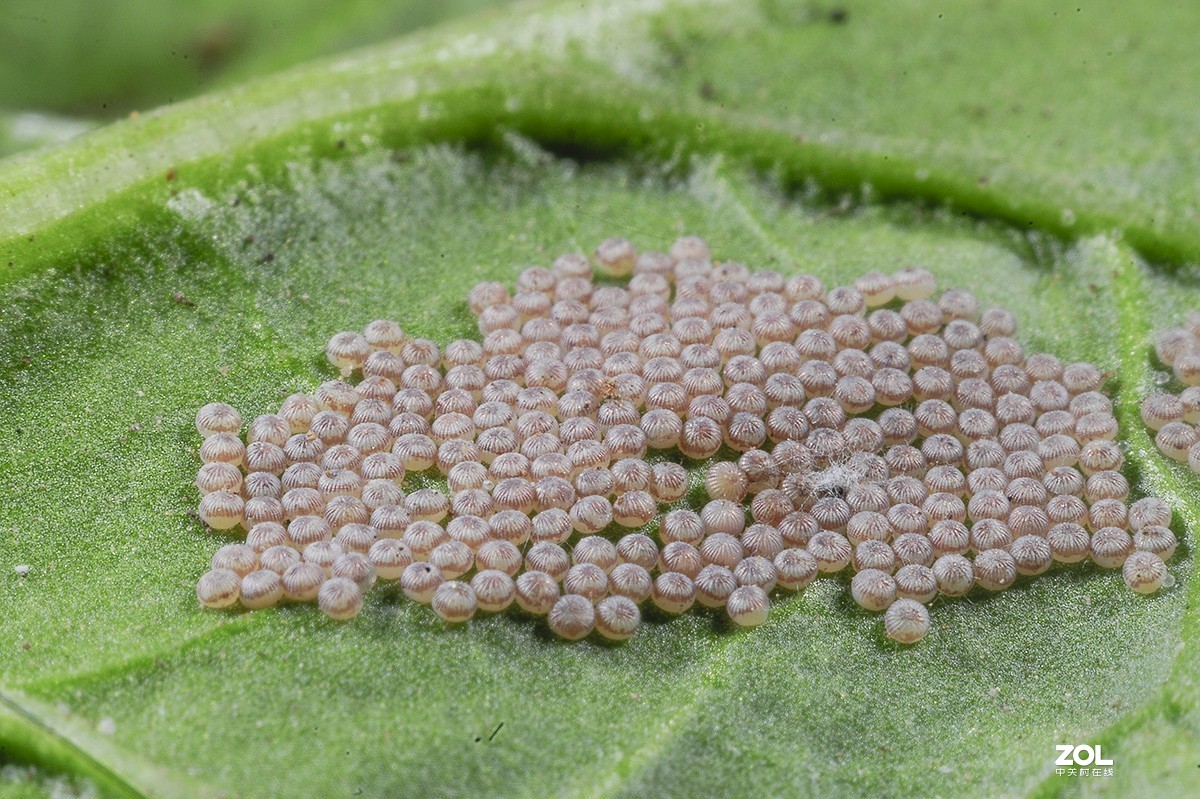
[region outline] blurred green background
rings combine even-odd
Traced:
[[[207,0],[3,0],[0,4],[0,156],[72,136],[108,120],[193,96],[207,90],[369,43],[380,41],[486,8],[512,5],[510,0]]]

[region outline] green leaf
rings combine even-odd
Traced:
[[[920,4],[848,4],[842,24],[814,5],[684,3],[532,6],[521,18],[477,21],[280,74],[97,131],[65,147],[0,162],[0,407],[0,757],[86,778],[116,796],[435,795],[1075,795],[1188,795],[1198,790],[1196,483],[1190,471],[1159,456],[1137,418],[1137,397],[1157,383],[1149,336],[1200,300],[1190,264],[1200,259],[1193,192],[1196,75],[1187,72],[1190,32],[1168,7],[1107,12],[1031,2],[938,14]],[[359,620],[338,626],[308,606],[234,615],[199,611],[191,587],[221,542],[194,519],[195,407],[223,398],[251,417],[330,377],[321,349],[330,334],[384,315],[439,341],[473,334],[466,289],[618,233],[660,249],[684,231],[705,235],[719,256],[788,272],[815,271],[833,285],[867,269],[917,264],[1016,313],[1024,345],[1111,369],[1134,492],[1170,498],[1183,547],[1170,565],[1177,587],[1149,598],[1132,595],[1111,571],[1063,569],[1003,593],[934,605],[934,631],[917,647],[897,649],[848,598],[845,580],[827,580],[775,604],[766,626],[742,632],[708,614],[653,620],[626,646],[555,642],[539,623],[506,614],[450,631],[392,590],[373,591]],[[1057,743],[1101,743],[1117,774],[1088,781],[1053,774]],[[1175,90],[1152,114],[1141,97],[1152,75]],[[40,778],[0,783],[0,796],[39,793]],[[1080,41],[1097,63],[1080,67]]]
[[[446,0],[436,3],[405,2],[387,3],[358,0],[330,4],[306,0],[264,0],[251,4],[222,0],[197,0],[179,5],[133,0],[97,0],[83,6],[70,0],[8,0],[0,27],[0,100],[5,108],[63,112],[88,117],[108,118],[192,96],[203,88],[290,66],[312,58],[426,27],[480,8],[501,5],[505,0]]]

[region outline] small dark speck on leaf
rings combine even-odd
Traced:
[[[985,176],[980,176],[977,181],[979,186],[987,186],[990,182],[989,177]]]
[[[24,651],[28,651],[31,647],[31,643],[28,641],[23,641],[20,648]]]
[[[716,93],[713,84],[707,80],[703,80],[698,87],[698,92],[701,98],[710,101],[716,99]]]
[[[845,24],[848,20],[849,12],[847,8],[838,7],[830,10],[828,18],[831,23],[837,25]]]
[[[243,246],[248,246],[255,241],[255,237],[252,233],[243,237]]]
[[[275,254],[272,252],[267,252],[259,258],[259,263],[268,263],[273,262],[275,258]]]
[[[23,356],[21,359],[21,364],[26,367],[32,363],[32,358],[29,356]]]
[[[166,174],[166,180],[169,182],[173,182],[177,177],[177,171],[173,168],[169,168]]]
[[[194,307],[196,303],[191,300],[181,291],[176,291],[172,296],[173,301],[178,304],[189,307]]]
[[[335,145],[338,150],[344,150],[346,146],[346,143],[344,139],[340,139],[336,141]]]

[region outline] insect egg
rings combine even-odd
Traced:
[[[534,544],[525,555],[525,569],[533,571],[545,572],[556,580],[561,581],[565,576],[572,565],[571,560],[566,551],[560,546],[554,543],[543,541]]]
[[[653,465],[652,470],[652,476],[651,491],[658,501],[664,503],[674,502],[681,499],[689,486],[690,477],[687,471],[679,464],[668,462],[663,462]]]
[[[894,575],[897,597],[913,599],[926,605],[936,597],[938,590],[938,582],[931,568],[920,564],[909,564],[901,567]]]
[[[576,531],[583,534],[591,535],[599,532],[609,525],[613,519],[613,509],[611,504],[606,498],[599,496],[588,496],[580,499],[573,505],[570,511],[570,515],[573,526]]]
[[[653,581],[648,570],[641,566],[631,563],[623,563],[614,568],[609,577],[610,592],[616,595],[626,596],[638,603],[643,602],[650,597],[653,587]]]
[[[345,553],[339,544],[329,541],[318,541],[304,548],[303,557],[305,561],[321,567],[328,574],[334,562]]]
[[[495,569],[503,571],[511,576],[515,575],[520,567],[522,560],[521,551],[510,541],[492,540],[482,545],[476,554],[476,565],[480,570]]]
[[[1110,569],[1120,568],[1128,557],[1134,550],[1134,539],[1124,530],[1113,526],[1097,529],[1091,537],[1090,547],[1092,560],[1101,567]]]
[[[555,634],[567,640],[578,640],[587,636],[594,628],[596,621],[596,614],[593,602],[583,596],[567,594],[557,598],[549,612],[549,627]]]
[[[285,520],[285,513],[282,503],[273,496],[255,496],[245,502],[243,513],[244,521],[242,526],[251,527],[259,523],[269,521],[280,523]],[[252,476],[266,473],[253,473]]]
[[[593,256],[593,262],[597,271],[607,277],[621,277],[629,275],[633,270],[637,252],[631,243],[626,239],[614,237],[604,240],[597,248]]]
[[[291,464],[284,472],[281,478],[281,485],[285,492],[298,488],[318,489],[319,481],[325,470],[316,464],[308,462]]]
[[[516,586],[512,578],[503,572],[495,570],[485,570],[476,573],[470,582],[470,588],[475,594],[478,609],[488,612],[501,612],[511,605],[516,595]],[[526,572],[531,575],[538,572]]]
[[[291,566],[302,561],[301,554],[291,547],[284,545],[274,545],[260,552],[259,559],[259,565],[261,569],[272,571],[278,574],[282,574]]]
[[[922,268],[908,267],[893,273],[892,278],[895,296],[903,301],[926,300],[936,292],[936,278],[928,271]]]
[[[1079,457],[1079,468],[1086,475],[1108,470],[1119,471],[1124,463],[1124,457],[1118,445],[1112,441],[1101,439],[1090,441],[1082,447]],[[1186,461],[1187,447],[1196,440],[1196,433],[1190,426],[1184,425],[1178,427],[1168,424],[1161,429],[1156,437],[1156,442],[1166,455],[1177,460]]]
[[[618,540],[616,547],[618,562],[623,563],[633,563],[648,569],[654,567],[658,558],[658,547],[650,537],[639,533],[633,533],[624,536]]]
[[[412,552],[403,541],[392,538],[386,538],[375,541],[368,550],[367,557],[375,568],[378,578],[386,580],[396,580],[400,578],[404,569],[413,562]]]
[[[311,432],[293,435],[284,446],[284,450],[290,464],[295,464],[303,462],[319,463],[327,445],[316,434]]]
[[[1069,522],[1063,522],[1054,525],[1047,533],[1046,540],[1053,554],[1054,560],[1064,563],[1073,563],[1078,562],[1086,558],[1090,552],[1090,537],[1085,529],[1077,523]]]
[[[569,539],[574,530],[570,516],[567,512],[559,508],[549,508],[538,513],[532,520],[532,527],[531,538],[535,541],[545,541],[557,544],[561,544]]]
[[[777,585],[791,591],[800,591],[813,581],[818,574],[818,565],[815,559],[807,550],[796,548],[790,548],[782,551],[776,555],[773,561],[777,576]]]
[[[344,525],[354,523],[365,524],[369,522],[371,512],[361,500],[353,496],[347,495],[340,495],[330,498],[326,505],[323,516],[333,529],[339,529]]]
[[[957,597],[966,595],[974,585],[975,581],[974,567],[970,560],[960,554],[947,554],[941,556],[933,565],[932,570],[938,585],[939,591],[946,596]]]
[[[1092,503],[1089,509],[1089,525],[1094,529],[1109,526],[1119,527],[1123,528],[1127,526],[1127,507],[1123,501],[1116,499],[1098,499]]]
[[[773,562],[766,558],[758,556],[751,556],[744,559],[733,568],[733,572],[740,585],[757,585],[768,593],[775,588],[778,576]]]
[[[279,499],[283,491],[282,481],[273,474],[266,472],[255,472],[247,475],[243,484],[243,492],[247,499],[264,498]]]
[[[343,377],[347,377],[354,371],[361,369],[367,357],[371,351],[371,346],[366,338],[360,334],[352,332],[343,332],[333,335],[326,347],[326,356],[330,364],[339,369]]]
[[[1193,424],[1200,422],[1200,388],[1196,387],[1188,387],[1183,390],[1179,396],[1180,401],[1184,404],[1184,414],[1183,421]]]
[[[736,463],[730,462],[716,462],[710,466],[705,481],[705,488],[710,498],[740,502],[746,495],[749,482],[746,476]]]
[[[308,427],[308,433],[315,435],[327,446],[334,444],[340,444],[346,439],[346,435],[350,432],[350,419],[334,410],[322,410],[317,415],[312,417],[312,421]]]
[[[1129,528],[1135,531],[1139,530],[1149,525],[1170,526],[1172,515],[1170,507],[1163,500],[1153,497],[1147,497],[1134,502],[1130,507],[1128,513]]]
[[[363,601],[362,593],[358,585],[350,579],[339,577],[333,577],[322,584],[318,592],[317,599],[321,611],[334,620],[343,621],[356,617],[362,609]]]
[[[854,550],[853,561],[854,568],[858,571],[869,569],[878,569],[890,574],[895,570],[896,562],[895,554],[892,547],[880,540],[867,539],[856,545]]]
[[[263,522],[253,526],[247,535],[246,544],[261,553],[274,546],[284,546],[288,544],[289,540],[286,529],[282,524],[274,522]]]
[[[896,581],[889,573],[876,569],[864,569],[856,574],[851,582],[851,593],[855,602],[865,609],[876,612],[884,610],[894,602],[896,597]]]
[[[451,539],[443,542],[434,548],[428,556],[428,562],[439,568],[446,579],[455,579],[471,570],[474,564],[474,554],[470,548],[462,542]]]
[[[852,556],[852,549],[845,537],[837,533],[828,531],[822,531],[811,538],[808,543],[808,550],[816,560],[820,571],[828,573],[840,571],[848,565]]]
[[[224,462],[210,462],[204,464],[197,473],[196,484],[202,494],[206,495],[217,491],[224,490],[236,494],[241,490],[243,483],[243,475],[236,465]]]
[[[1063,495],[1078,496],[1084,492],[1086,483],[1078,471],[1070,466],[1058,466],[1048,470],[1043,478],[1043,483],[1051,495],[1058,496]]]
[[[319,404],[315,398],[307,394],[297,393],[289,396],[283,403],[278,414],[287,421],[293,435],[306,432],[313,417],[320,409]]]
[[[223,488],[205,495],[200,502],[199,519],[214,530],[230,530],[241,524],[246,508],[246,504],[239,495]]]
[[[259,553],[251,547],[245,544],[228,544],[218,549],[212,558],[211,567],[215,570],[230,570],[242,577],[259,567]]]
[[[404,460],[390,452],[373,452],[364,458],[359,469],[363,480],[390,480],[398,486],[404,479]]]
[[[696,575],[705,564],[699,550],[691,544],[679,541],[675,541],[665,545],[659,555],[658,566],[662,572],[678,572],[694,579]]]
[[[1000,591],[1009,588],[1018,576],[1015,561],[1009,553],[1002,549],[989,549],[976,555],[973,565],[977,584],[989,591]]]
[[[327,578],[325,569],[313,563],[307,562],[300,562],[289,567],[282,575],[281,582],[286,598],[293,601],[302,602],[308,602],[316,599],[321,586]]]
[[[753,524],[743,533],[741,541],[747,555],[751,555],[772,558],[784,548],[785,544],[781,534],[778,529],[768,524]]]
[[[400,578],[401,589],[409,599],[420,604],[428,604],[432,601],[435,591],[445,581],[440,569],[427,562],[417,561],[404,568]]]
[[[729,596],[726,602],[726,610],[731,620],[736,624],[743,627],[751,627],[758,626],[766,621],[769,613],[769,597],[763,589],[755,585],[742,585],[733,591]]]
[[[605,638],[615,641],[627,640],[636,632],[641,623],[641,613],[636,603],[628,597],[616,595],[608,597],[600,601],[595,608],[595,629]]]
[[[205,438],[200,448],[200,455],[203,463],[221,462],[240,467],[243,463],[246,447],[239,437],[233,433],[215,432]]]
[[[884,617],[884,629],[888,637],[902,644],[912,644],[922,639],[927,633],[931,624],[928,612],[924,605],[911,599],[898,599],[889,606]]]
[[[405,335],[400,325],[393,321],[385,320],[374,320],[367,324],[363,332],[364,338],[372,349],[379,350],[385,350],[397,355],[401,353],[406,340]]]
[[[1128,482],[1120,472],[1110,471],[1102,471],[1093,474],[1087,479],[1085,490],[1088,500],[1092,502],[1107,499],[1113,499],[1123,501],[1128,497],[1129,489]]]
[[[240,591],[241,604],[248,609],[255,610],[272,606],[278,603],[284,594],[280,576],[276,571],[263,569],[248,573],[242,580]]]
[[[1157,555],[1151,552],[1141,551],[1135,551],[1129,555],[1122,567],[1122,573],[1124,581],[1129,588],[1138,593],[1145,594],[1153,593],[1163,586],[1167,573],[1163,560]]]
[[[196,592],[197,597],[201,604],[210,608],[221,608],[228,607],[237,602],[240,596],[242,578],[236,573],[227,569],[215,569],[203,575],[197,583]]]
[[[1155,344],[1155,349],[1158,359],[1165,365],[1172,366],[1179,357],[1185,353],[1194,351],[1200,347],[1200,343],[1194,334],[1183,328],[1170,328],[1161,332],[1157,337]]]
[[[740,535],[745,527],[745,511],[741,505],[727,500],[712,500],[703,507],[700,514],[705,533],[724,533],[732,535]]]
[[[1017,572],[1022,575],[1036,575],[1041,574],[1048,570],[1052,564],[1054,559],[1050,546],[1046,539],[1036,535],[1027,535],[1016,539],[1008,549],[1014,561]]]
[[[206,405],[199,409],[195,421],[197,430],[202,437],[206,439],[217,434],[235,434],[240,431],[242,423],[241,417],[237,410],[225,403],[215,402]]]
[[[478,606],[477,598],[473,589],[467,583],[451,580],[440,584],[435,590],[431,603],[434,612],[444,621],[448,623],[460,623],[468,621],[474,614]]]
[[[1134,533],[1133,538],[1135,549],[1154,553],[1164,560],[1170,559],[1177,547],[1177,540],[1173,532],[1165,526],[1150,525],[1143,527]]]
[[[978,553],[993,548],[1008,548],[1013,538],[1011,531],[1003,522],[993,518],[983,518],[971,525],[971,548]]]
[[[694,582],[686,575],[676,572],[667,572],[662,574],[654,581],[651,596],[656,606],[668,614],[679,614],[685,612],[694,603],[696,594]]]
[[[564,591],[569,594],[577,594],[583,596],[596,603],[608,593],[608,577],[604,570],[595,564],[581,563],[573,566],[569,569],[563,578]]]

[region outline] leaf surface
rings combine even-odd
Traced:
[[[1194,475],[1159,456],[1137,418],[1137,399],[1158,382],[1150,334],[1196,305],[1200,228],[1193,209],[1195,147],[1163,159],[1167,144],[1196,136],[1183,100],[1142,115],[1140,74],[1187,39],[1171,16],[1015,2],[991,14],[1031,40],[1000,41],[960,10],[941,18],[920,4],[850,4],[840,25],[816,7],[766,2],[529,6],[521,19],[481,20],[278,75],[101,130],[65,147],[0,162],[0,370],[0,542],[0,744],[22,761],[85,776],[107,794],[137,796],[418,795],[938,795],[1184,795],[1197,789],[1197,620],[1193,554],[1197,493]],[[849,598],[845,579],[824,581],[775,605],[765,627],[741,633],[712,615],[653,620],[626,646],[558,643],[536,622],[504,615],[450,630],[391,590],[375,590],[357,621],[337,626],[308,606],[234,615],[198,611],[191,588],[221,540],[194,520],[195,408],[220,398],[252,417],[332,376],[321,351],[330,334],[384,315],[440,342],[475,334],[464,294],[479,279],[513,280],[519,268],[621,233],[650,250],[686,231],[706,236],[718,256],[784,272],[815,271],[831,286],[869,269],[919,265],[1016,313],[1024,346],[1111,369],[1134,493],[1170,497],[1182,546],[1170,565],[1178,585],[1149,599],[1130,594],[1111,571],[1063,569],[999,595],[936,604],[932,634],[918,647],[897,649]],[[1115,777],[1088,781],[1054,775],[1055,743],[1101,743],[1117,760]],[[987,124],[961,108],[1016,93],[1032,104],[1019,121]],[[1097,47],[1128,36],[1121,66],[1079,66],[1079,41]],[[1183,64],[1166,76],[1183,94],[1198,81]],[[0,795],[27,795],[43,783],[0,781]],[[1033,112],[1046,103],[1070,118]]]

